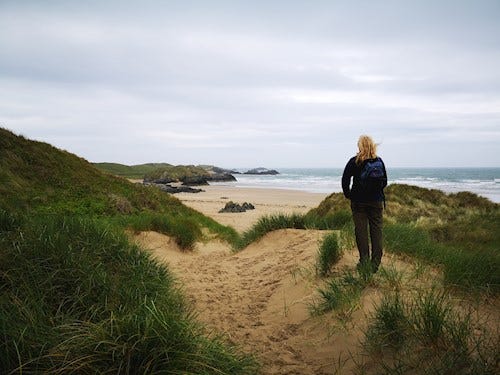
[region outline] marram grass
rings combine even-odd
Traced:
[[[206,335],[202,326],[197,323],[169,271],[136,246],[130,244],[123,233],[99,222],[80,218],[58,218],[48,217],[18,220],[19,225],[2,224],[0,240],[2,259],[0,266],[0,320],[2,336],[0,343],[0,373],[115,373],[126,374],[149,373],[215,374],[252,374],[256,372],[255,361],[218,337]],[[2,213],[0,222],[9,224],[8,214]]]
[[[325,277],[330,273],[332,266],[340,260],[342,256],[342,249],[340,248],[338,239],[336,233],[332,232],[325,235],[322,240],[319,246],[316,263],[316,270],[317,274],[321,277]]]
[[[388,374],[397,373],[451,374],[498,374],[498,360],[500,353],[498,338],[498,332],[474,331],[475,325],[472,312],[465,312],[457,309],[444,291],[433,289],[409,295],[397,293],[386,295],[373,313],[365,338],[366,348],[371,354],[380,373]]]

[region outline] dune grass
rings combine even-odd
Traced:
[[[203,328],[193,318],[193,313],[185,302],[169,271],[128,241],[122,231],[98,221],[80,218],[57,218],[53,216],[28,218],[11,218],[5,211],[0,215],[2,260],[0,264],[0,317],[2,337],[0,345],[0,373],[54,373],[203,373],[212,374],[255,373],[256,369],[254,360],[228,345],[220,338],[207,335]]]
[[[373,278],[371,268],[357,270],[355,274],[351,270],[346,270],[339,275],[330,278],[327,282],[324,287],[318,289],[319,299],[310,305],[310,313],[314,316],[323,314],[333,310],[341,312],[344,317],[349,317],[359,303],[362,291],[371,283]]]
[[[342,250],[339,245],[338,239],[336,233],[329,233],[324,236],[319,246],[317,257],[316,266],[316,273],[321,277],[325,277],[330,273],[331,267],[335,264],[341,259],[342,255]]]
[[[384,228],[384,236],[386,247],[391,252],[408,255],[425,260],[442,268],[445,281],[450,284],[462,287],[487,290],[497,293],[500,289],[500,255],[497,251],[485,249],[478,250],[470,249],[465,249],[447,244],[434,241],[426,230],[413,224],[387,224]]]
[[[500,353],[498,345],[498,332],[489,332],[474,333],[474,323],[470,312],[459,311],[443,290],[432,289],[407,295],[396,293],[388,294],[376,308],[366,333],[366,346],[379,368],[378,373],[390,374],[395,373],[477,374],[494,374],[498,369],[498,360]]]
[[[446,283],[463,288],[496,293],[500,292],[500,254],[498,245],[500,241],[500,205],[471,193],[464,192],[453,194],[446,194],[438,190],[431,190],[408,185],[392,184],[386,189],[387,209],[384,213],[384,248],[389,251],[414,257],[442,269]],[[309,221],[318,223],[332,217],[345,218],[344,231],[350,233],[351,227],[348,218],[349,203],[340,192],[329,195],[317,208],[308,211],[306,217]]]

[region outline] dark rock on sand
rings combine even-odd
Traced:
[[[232,201],[231,201],[227,203],[226,203],[225,207],[220,210],[219,209],[219,213],[229,212],[232,213],[245,212],[246,210],[250,210],[255,209],[254,205],[250,203],[246,202],[241,205]]]
[[[266,168],[255,168],[244,172],[244,174],[253,175],[278,175],[279,173],[279,172],[275,170],[271,170]]]
[[[163,184],[147,182],[144,182],[144,185],[149,186],[156,186],[161,190],[168,193],[172,194],[185,192],[188,193],[197,193],[202,192],[205,190],[194,188],[192,188],[188,186],[173,186],[169,184]]]

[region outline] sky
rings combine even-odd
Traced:
[[[251,1],[104,1],[20,1],[0,0],[0,126],[31,139],[44,141],[94,162],[116,162],[130,165],[151,162],[179,164],[211,164],[223,167],[342,167],[357,151],[357,138],[364,133],[372,136],[387,167],[500,167],[500,0],[453,0]]]

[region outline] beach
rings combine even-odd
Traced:
[[[198,193],[179,193],[174,195],[186,205],[212,218],[222,224],[231,226],[240,232],[247,230],[263,216],[280,213],[289,214],[294,213],[305,214],[311,209],[317,207],[322,200],[330,194],[328,193],[317,193],[295,190],[264,188],[245,188],[228,185],[212,185],[199,187],[205,191]],[[229,201],[241,204],[247,202],[254,205],[255,209],[240,213],[218,213]]]

